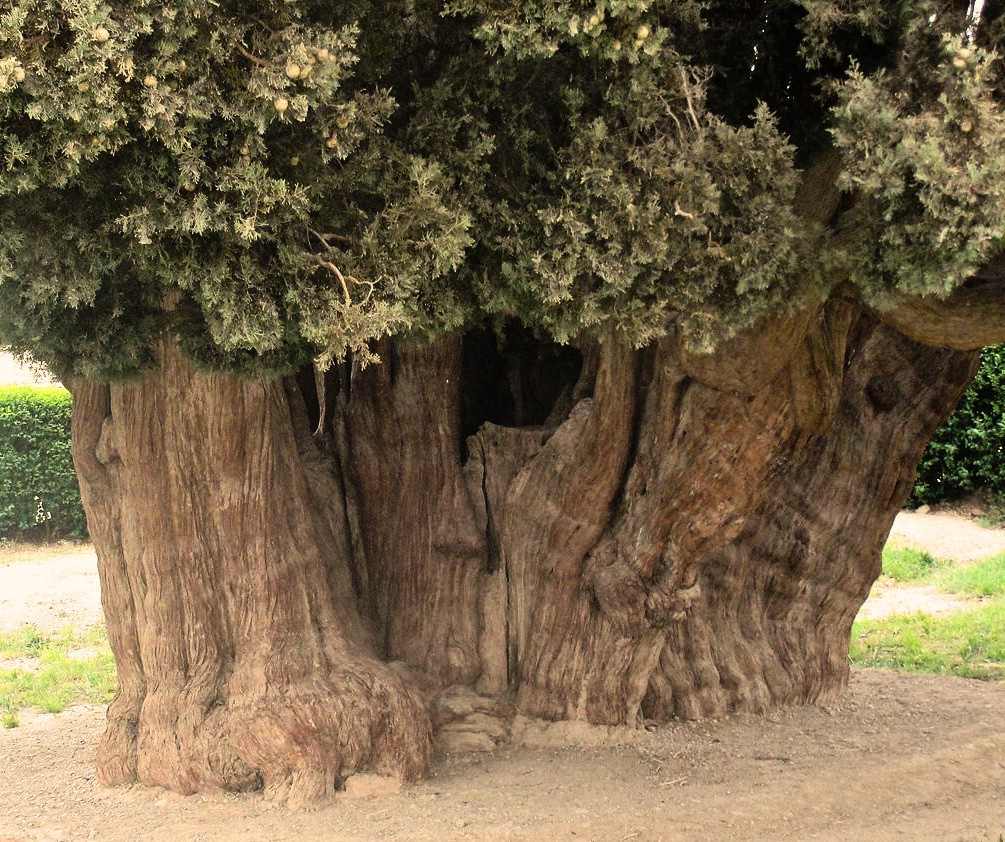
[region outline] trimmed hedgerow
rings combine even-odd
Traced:
[[[55,538],[84,538],[88,535],[70,452],[70,394],[63,388],[2,387],[0,391],[0,537],[46,541]]]
[[[998,498],[1005,497],[1005,344],[985,349],[978,374],[954,413],[932,440],[920,464],[912,499],[917,505],[956,498],[977,492],[988,492]]]

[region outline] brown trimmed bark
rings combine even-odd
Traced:
[[[354,374],[341,393],[341,462],[351,488],[358,576],[366,583],[362,601],[378,627],[381,656],[401,660],[418,667],[437,684],[472,683],[479,675],[477,606],[486,551],[485,527],[479,523],[478,499],[472,499],[461,459],[461,337],[452,336],[431,345],[383,346],[383,363]]]
[[[881,549],[897,512],[909,494],[924,446],[967,386],[977,366],[978,355],[923,347],[863,316],[855,321],[844,352],[846,370],[836,411],[823,429],[801,448],[779,460],[756,507],[735,539],[715,550],[700,569],[693,608],[668,637],[645,702],[646,715],[659,719],[718,716],[731,711],[763,712],[775,706],[827,700],[845,687],[848,675],[848,644],[852,623],[881,567]]]
[[[850,625],[879,569],[882,542],[909,489],[921,449],[970,381],[978,354],[920,345],[867,313],[852,298],[839,296],[760,323],[707,356],[695,356],[673,335],[640,352],[609,338],[580,344],[580,365],[522,333],[476,346],[455,335],[429,343],[387,342],[379,366],[329,375],[327,387],[304,395],[293,381],[251,381],[197,373],[165,342],[162,370],[139,382],[74,388],[74,453],[101,570],[103,597],[121,682],[99,752],[99,775],[107,784],[137,780],[183,791],[264,787],[269,795],[302,804],[328,797],[346,776],[365,768],[409,779],[428,769],[431,726],[448,735],[480,733],[482,746],[504,740],[511,714],[633,724],[644,718],[693,718],[826,699],[845,686]],[[316,397],[322,430],[307,410]]]

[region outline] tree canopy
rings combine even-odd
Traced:
[[[708,346],[764,313],[852,283],[880,309],[900,295],[944,296],[965,284],[1005,244],[1005,120],[1001,112],[1003,3],[987,2],[978,25],[973,3],[918,0],[761,0],[602,0],[349,2],[9,0],[0,23],[0,337],[68,374],[119,378],[153,364],[152,339],[173,330],[190,357],[209,367],[254,372],[292,370],[306,363],[366,355],[381,336],[425,336],[513,318],[560,341],[614,331],[638,346],[676,327],[697,347]],[[831,166],[840,202],[822,203],[813,171]]]

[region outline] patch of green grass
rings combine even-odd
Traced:
[[[909,547],[888,544],[883,551],[883,574],[897,581],[906,582],[916,582],[928,578],[946,564],[937,559],[927,552]]]
[[[973,609],[946,616],[936,617],[920,612],[909,615],[894,615],[881,619],[857,621],[853,627],[850,654],[853,663],[863,666],[884,667],[908,671],[945,674],[999,681],[1005,680],[1005,599],[996,599]]]
[[[115,666],[104,628],[100,627],[79,633],[69,628],[54,634],[44,634],[34,627],[28,626],[10,633],[0,634],[0,662],[24,662],[18,665],[0,666],[0,722],[6,729],[18,725],[18,712],[25,708],[33,708],[52,713],[60,712],[70,705],[80,703],[107,703],[113,695],[116,684]]]
[[[984,597],[1005,596],[1005,554],[988,558],[963,566],[950,567],[940,570],[934,579],[933,584],[946,591]]]

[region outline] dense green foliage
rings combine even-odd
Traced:
[[[932,439],[920,464],[912,499],[917,504],[930,503],[945,499],[951,499],[978,492],[988,492],[1000,498],[1005,497],[1005,345],[985,349],[977,376],[954,413]]]
[[[290,369],[310,360],[364,354],[381,335],[428,334],[514,317],[559,339],[614,329],[641,345],[677,326],[697,345],[706,345],[772,308],[788,306],[850,279],[881,304],[884,292],[945,293],[962,283],[1005,239],[1005,120],[998,105],[997,12],[990,3],[977,44],[965,44],[967,4],[914,0],[768,0],[740,4],[716,0],[553,0],[505,5],[489,0],[317,3],[310,0],[202,3],[197,0],[10,0],[0,22],[0,338],[70,374],[127,375],[151,363],[151,341],[168,329],[204,364],[249,370]],[[829,237],[802,214],[798,189],[804,171],[830,148],[842,154],[851,209],[842,219],[842,238]]]
[[[70,394],[63,388],[0,387],[0,536],[8,538],[47,539],[58,537],[86,537],[87,530],[70,452]]]

